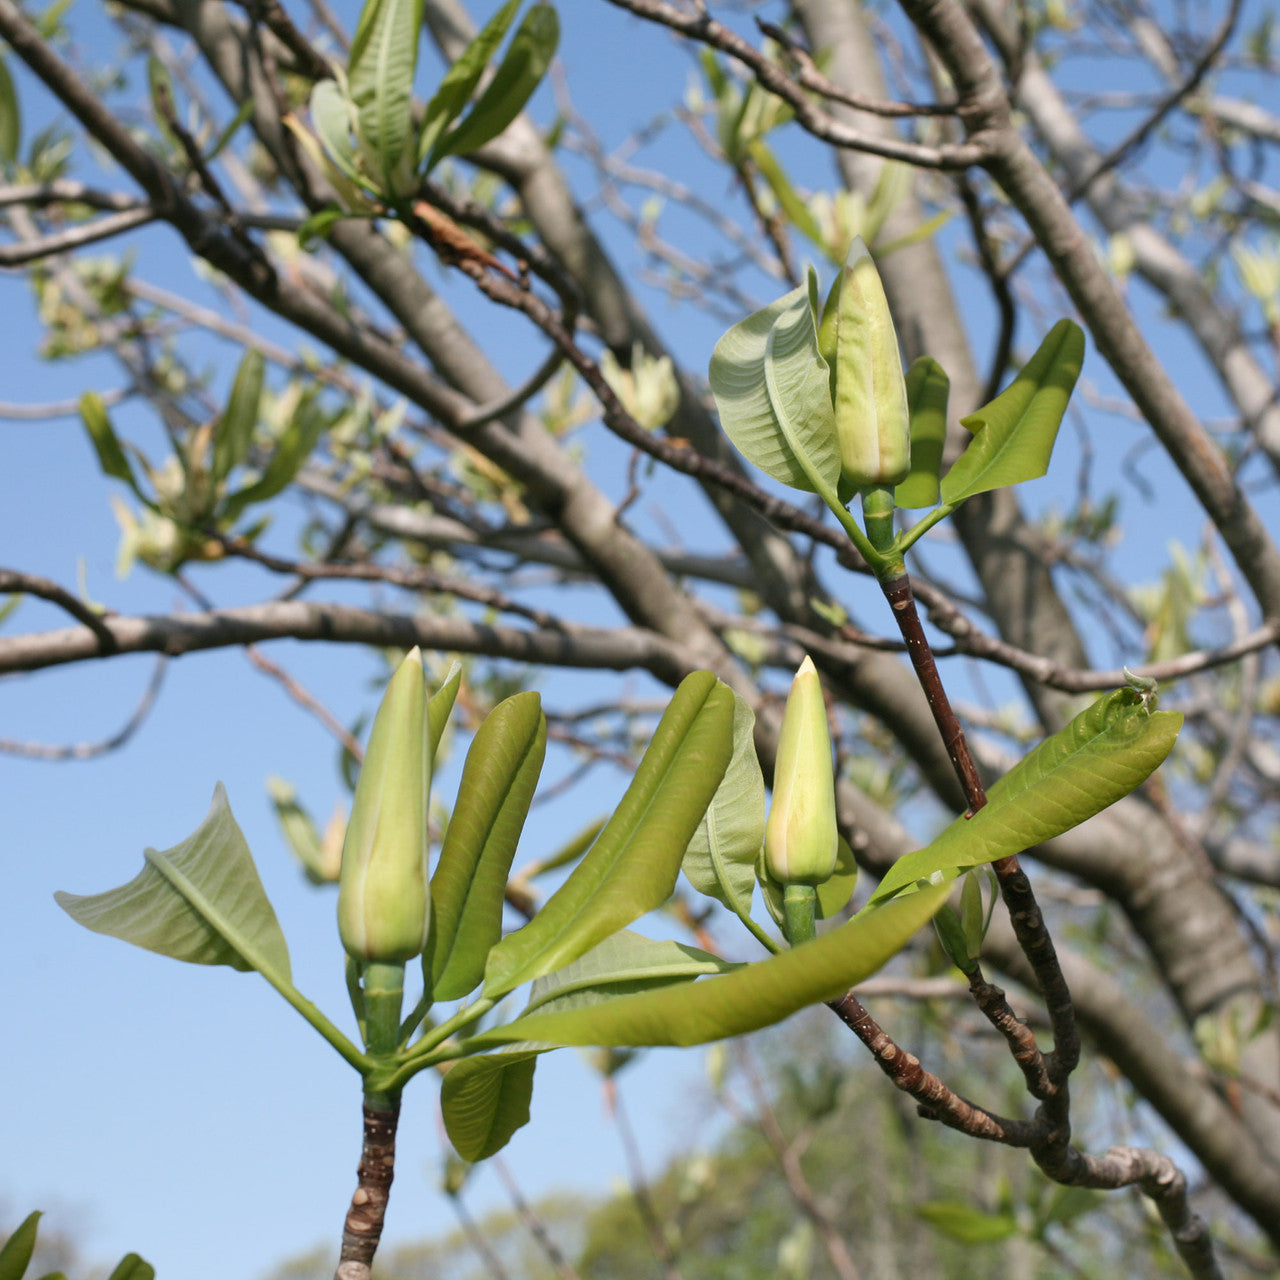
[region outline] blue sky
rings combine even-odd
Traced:
[[[50,763],[0,755],[8,857],[0,913],[0,962],[9,976],[0,1003],[9,1038],[0,1072],[6,1104],[0,1114],[0,1204],[11,1221],[40,1206],[101,1262],[137,1248],[167,1277],[197,1280],[260,1274],[268,1264],[319,1242],[336,1243],[358,1156],[359,1094],[355,1075],[255,976],[183,966],[78,929],[52,902],[54,889],[93,893],[132,878],[147,844],[166,849],[190,833],[204,815],[216,780],[224,783],[289,940],[299,987],[349,1027],[331,897],[303,884],[275,827],[262,782],[270,774],[284,774],[319,817],[341,796],[334,744],[312,718],[234,651],[199,654],[170,663],[159,705],[126,749],[83,762]],[[164,612],[180,605],[175,587],[141,571],[120,582],[113,571],[118,535],[103,482],[76,419],[0,423],[0,563],[47,575],[123,612]],[[680,93],[691,61],[664,36],[601,5],[565,5],[564,57],[576,104],[613,144]],[[597,1192],[625,1173],[616,1136],[603,1121],[598,1080],[577,1054],[563,1051],[541,1062],[532,1124],[511,1143],[508,1159],[529,1194],[561,1185]],[[152,658],[133,656],[0,680],[0,737],[50,743],[97,740],[116,730],[151,677]],[[696,1052],[659,1052],[622,1078],[651,1170],[674,1149],[713,1139]],[[0,279],[0,330],[8,353],[3,400],[45,402],[120,383],[121,373],[102,358],[49,366],[37,361],[29,290],[19,277]],[[388,1240],[406,1240],[453,1224],[434,1183],[443,1147],[429,1082],[407,1091]],[[280,642],[269,653],[347,722],[373,705],[374,658],[338,647]],[[1128,529],[1122,560],[1136,577],[1148,576],[1170,536],[1193,542],[1200,533],[1183,485],[1151,471],[1162,497]],[[590,790],[537,811],[517,862],[548,851],[619,795],[626,779],[606,771]],[[174,236],[138,237],[140,275],[178,290],[202,290]],[[649,293],[656,320],[695,370],[703,367],[718,328],[704,318],[690,318]],[[1069,500],[1079,449],[1066,428],[1053,474],[1025,489],[1032,508]],[[199,575],[222,604],[259,598],[264,579],[240,570]],[[625,491],[624,457],[591,429],[582,436],[614,497]],[[1128,423],[1102,435],[1095,466],[1115,470],[1143,430]],[[505,322],[503,353],[514,377],[540,359],[542,349]],[[568,707],[593,677],[552,674],[538,682],[549,702]],[[8,624],[8,633],[63,626],[62,614],[29,601]],[[465,282],[455,277],[440,286],[461,311],[492,325]],[[690,143],[656,153],[691,173],[702,163]],[[503,1202],[491,1174],[475,1184],[474,1207]],[[719,536],[701,513],[682,532],[691,544]],[[1192,385],[1205,413],[1218,411],[1216,390],[1204,378]],[[39,118],[30,81],[20,77],[24,108]],[[1085,374],[1114,391],[1092,352]],[[636,257],[615,231],[612,243],[634,272]],[[999,699],[1010,683],[993,674],[986,681]],[[667,493],[665,479],[647,491],[651,502]],[[948,552],[935,545],[930,560],[948,564]],[[567,763],[552,757],[547,781]],[[550,118],[545,96],[534,114]]]

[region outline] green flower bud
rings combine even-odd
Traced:
[[[346,951],[358,961],[393,964],[404,962],[424,952],[430,927],[427,816],[432,764],[425,684],[419,649],[411,650],[389,682],[371,730],[343,846],[339,884],[338,915],[340,935]]]
[[[806,656],[796,675],[787,700],[779,738],[772,799],[764,840],[766,865],[772,878],[780,884],[821,884],[831,877],[837,862],[838,842],[831,743],[820,680],[811,658]]]
[[[855,238],[842,274],[837,313],[837,345],[835,387],[835,411],[841,460],[840,497],[846,501],[863,488],[898,484],[910,471],[911,451],[909,412],[899,344],[880,277],[863,240]]]

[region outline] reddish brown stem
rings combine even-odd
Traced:
[[[921,1114],[971,1136],[1019,1147],[1029,1147],[1041,1137],[1041,1127],[1034,1122],[1007,1119],[969,1102],[957,1095],[939,1078],[925,1069],[916,1057],[896,1044],[851,992],[829,1006],[872,1053],[877,1063],[895,1086],[915,1099]]]
[[[358,1182],[345,1221],[340,1260],[333,1280],[369,1280],[372,1261],[381,1237],[390,1188],[394,1176],[395,1138],[399,1113],[399,1100],[388,1108],[375,1108],[366,1103],[363,1109],[363,1145],[357,1172]]]
[[[1055,1048],[1045,1064],[1049,1080],[1055,1088],[1063,1084],[1079,1060],[1079,1038],[1070,993],[1031,886],[1015,854],[992,863],[1019,944],[1032,967],[1044,998],[1053,1031]],[[914,668],[962,786],[970,816],[986,804],[986,794],[962,728],[948,699],[918,613],[908,574],[880,582],[882,590],[891,607]],[[1034,1064],[1020,1062],[1025,1071]]]

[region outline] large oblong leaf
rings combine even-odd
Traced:
[[[490,952],[485,971],[484,996],[494,998],[576,959],[606,937],[663,903],[672,893],[683,854],[728,765],[732,749],[733,694],[710,673],[702,670],[687,677],[678,687],[618,807],[588,853],[530,923],[503,939]]]
[[[476,1049],[509,1041],[532,1041],[556,1045],[640,1046],[645,1045],[693,1045],[745,1034],[777,1022],[808,1005],[835,998],[882,967],[943,904],[951,888],[941,884],[875,908],[865,909],[847,923],[793,949],[724,975],[611,999],[582,1008],[538,1012],[484,1032],[467,1042]]]
[[[0,57],[0,164],[11,165],[17,163],[21,139],[21,112],[13,80],[4,59]]]
[[[745,458],[773,478],[790,487],[818,493],[815,476],[834,492],[840,473],[840,460],[830,388],[830,371],[819,350],[809,284],[804,284],[730,328],[715,346],[709,368],[710,382],[725,432]]]
[[[446,1131],[459,1156],[472,1163],[488,1158],[503,1149],[516,1131],[528,1123],[536,1062],[539,1050],[507,1050],[457,1061],[447,1070],[442,1083],[440,1100]]]
[[[446,156],[469,154],[502,133],[521,111],[543,78],[554,54],[559,41],[559,18],[551,4],[537,3],[525,15],[493,77],[468,115],[433,148],[429,164],[433,165]]]
[[[881,901],[917,880],[1013,855],[1077,826],[1135,789],[1158,767],[1172,748],[1184,718],[1177,712],[1151,712],[1142,692],[1124,687],[1101,697],[1057,733],[1040,744],[989,790],[987,804],[973,815],[956,819],[924,848],[901,857],[883,879],[872,901]]]
[[[257,970],[284,984],[290,981],[290,962],[285,938],[261,882],[243,834],[232,816],[223,786],[218,783],[207,817],[189,838],[168,851],[144,850],[146,865],[136,878],[119,888],[95,895],[54,894],[59,905],[86,928],[183,961],[200,964],[224,964],[241,971]]]
[[[1023,368],[1013,383],[992,401],[960,421],[974,436],[941,483],[942,502],[953,506],[975,494],[1045,475],[1061,421],[1084,360],[1084,336],[1080,326],[1065,318],[1051,329],[1030,361]]]
[[[39,1221],[43,1212],[38,1210],[28,1215],[9,1237],[0,1251],[0,1280],[22,1280],[35,1250]]]
[[[428,955],[423,959],[434,1000],[449,1000],[465,996],[482,980],[487,955],[501,935],[502,910],[507,877],[545,756],[546,724],[537,693],[525,692],[504,700],[486,717],[471,746],[431,886],[433,923]]]
[[[763,842],[765,825],[765,786],[754,743],[754,712],[745,699],[734,693],[733,752],[728,768],[689,844],[682,863],[682,871],[696,890],[723,903],[741,917],[749,913],[755,884],[755,863]]]

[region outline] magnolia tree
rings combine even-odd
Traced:
[[[894,15],[812,0],[729,23],[702,5],[622,0],[589,15],[634,35],[651,24],[697,54],[683,106],[613,153],[573,111],[570,80],[549,133],[523,113],[555,63],[561,23],[550,4],[505,3],[478,29],[448,0],[368,0],[350,35],[327,6],[131,0],[116,15],[132,38],[119,74],[87,77],[61,11],[37,15],[0,0],[0,33],[13,54],[1,79],[8,265],[29,264],[53,355],[106,349],[126,376],[74,405],[117,504],[123,561],[171,577],[200,611],[131,618],[18,567],[0,573],[5,591],[40,596],[74,615],[71,629],[0,637],[0,670],[19,671],[151,650],[174,655],[283,637],[406,648],[373,720],[336,869],[308,817],[285,792],[276,800],[314,878],[338,880],[338,935],[356,1031],[294,986],[286,941],[221,787],[201,827],[116,890],[58,900],[79,923],[180,960],[258,972],[355,1071],[362,1087],[364,1139],[336,1275],[368,1277],[389,1199],[401,1094],[419,1074],[437,1079],[448,1140],[469,1163],[495,1156],[529,1118],[538,1056],[562,1046],[696,1045],[748,1033],[824,1002],[883,1072],[920,1110],[975,1142],[1021,1147],[1049,1179],[1069,1187],[1140,1190],[1192,1275],[1222,1275],[1221,1246],[1254,1262],[1280,1241],[1280,1058],[1265,890],[1280,881],[1269,825],[1280,779],[1265,723],[1275,692],[1263,677],[1280,627],[1280,553],[1240,471],[1274,466],[1280,422],[1261,360],[1280,282],[1276,248],[1247,238],[1248,220],[1280,205],[1267,185],[1272,116],[1213,90],[1211,77],[1271,68],[1270,28],[1163,29],[1156,15],[1103,5],[1008,14],[998,5],[903,1]],[[527,691],[494,697],[503,660],[610,671],[640,668],[674,689],[611,816],[540,869],[568,872],[540,903],[513,865],[551,735],[582,720]],[[1013,487],[1044,475],[1085,361],[1087,329],[1100,369],[1076,397],[1085,438],[1108,413],[1143,422],[1209,527],[1199,563],[1184,555],[1156,583],[1127,581],[1111,563],[1122,495],[1085,465],[1072,508],[1030,518]],[[895,1039],[894,1010],[874,1017],[855,988],[903,949],[927,957],[931,936],[1023,1083],[1022,1113],[971,1100],[983,1073],[947,1080]],[[706,311],[709,362],[678,367],[573,196],[559,157],[576,152],[674,295]],[[1075,1144],[1069,1083],[1086,1042],[1104,1056],[1179,1142],[1185,1170],[1163,1149]],[[1207,428],[1142,333],[1123,286],[1137,272],[1163,292],[1223,383],[1227,423]],[[1051,72],[1099,39],[1114,58],[1143,63],[1157,87],[1106,102],[1134,127],[1104,152]],[[512,388],[432,283],[439,264],[550,345],[543,361]],[[215,276],[222,309],[147,285],[146,258],[102,258],[102,244],[152,223],[166,223]],[[690,478],[733,542],[727,555],[669,546],[635,503],[674,471]],[[1129,169],[1163,130],[1216,172],[1197,224]],[[735,185],[733,205],[630,155],[678,120]],[[1018,704],[953,708],[936,657],[959,652],[1018,677]],[[509,570],[513,560],[592,587],[627,623],[549,608]],[[170,318],[236,339],[244,354],[220,394],[169,332]],[[286,596],[238,609],[212,603],[221,566],[240,559],[290,579]],[[405,613],[314,599],[318,587],[351,580],[419,592],[430,608]],[[52,94],[93,144],[99,175],[55,131],[23,132],[26,94]],[[432,809],[433,762],[459,705],[473,733],[456,794]],[[628,447],[627,494],[616,504],[595,481],[585,421]],[[161,460],[117,424],[124,399],[153,405],[172,454]],[[627,928],[677,895],[695,935],[660,941]],[[996,303],[954,292],[939,255],[945,240],[968,255]],[[955,816],[922,844],[899,819],[929,793]],[[270,529],[270,513],[301,497],[313,512],[296,547]],[[34,1216],[0,1253],[0,1275],[22,1276],[35,1240]],[[295,328],[299,351],[234,319],[246,304]],[[703,222],[686,246],[640,190]],[[1021,1013],[987,975],[994,966],[1035,994]],[[1267,306],[1265,335],[1237,322],[1242,290]],[[461,658],[429,689],[419,647]],[[952,544],[968,565],[939,575],[929,549]],[[607,754],[609,728],[574,742],[591,760]],[[111,103],[143,93],[148,107],[133,126]],[[1163,992],[1177,1016],[1158,1013],[1125,987]],[[423,31],[448,70],[418,71]],[[1091,940],[1066,948],[1061,926],[1083,924]],[[816,166],[826,151],[838,166],[834,192]],[[747,933],[708,932],[709,911]],[[978,375],[967,323],[990,361]],[[1089,661],[1110,644],[1118,670]],[[645,715],[619,696],[624,723]]]

